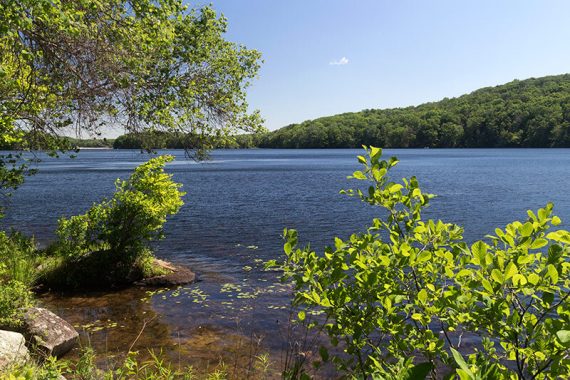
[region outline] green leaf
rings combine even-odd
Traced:
[[[534,261],[535,257],[535,255],[533,254],[521,254],[517,259],[517,263],[520,265],[522,265],[530,263]]]
[[[431,252],[427,251],[424,251],[420,253],[417,258],[417,262],[422,263],[420,262],[424,262],[430,260],[432,256]]]
[[[528,210],[527,209],[527,214],[532,221],[537,221],[537,217],[536,216],[533,212],[534,211]]]
[[[552,281],[553,285],[554,284],[558,283],[559,275],[557,270],[555,266],[551,264],[550,263],[547,267],[547,272]]]
[[[324,307],[331,307],[332,305],[329,299],[329,298],[324,297],[326,298],[322,298],[320,302],[320,305]]]
[[[566,347],[570,347],[570,330],[560,330],[556,332],[556,335],[560,343]]]
[[[532,273],[526,277],[529,283],[533,285],[537,285],[539,283],[540,279],[540,278],[536,273]]]
[[[520,229],[521,235],[524,237],[529,236],[533,233],[534,229],[532,223],[528,222],[526,222]]]
[[[516,286],[523,286],[527,284],[527,280],[525,276],[521,274],[515,274],[512,279],[513,284]]]
[[[516,265],[511,261],[507,264],[504,275],[504,279],[505,281],[509,279],[518,273],[518,269]]]
[[[490,293],[494,293],[494,290],[491,284],[487,279],[483,278],[481,281],[484,288],[486,290]]]
[[[390,259],[389,257],[384,255],[380,255],[379,257],[378,255],[379,262],[380,260],[381,265],[385,266],[389,266],[390,264]]]
[[[365,174],[361,171],[355,171],[352,176],[353,178],[361,180],[366,180],[367,178]]]
[[[421,289],[418,293],[417,296],[419,301],[423,304],[425,304],[427,300],[428,296],[427,292],[425,289]]]
[[[548,241],[546,239],[540,238],[536,240],[531,244],[530,249],[538,249],[543,247],[547,245],[548,243]]]
[[[299,311],[298,313],[298,317],[299,321],[304,321],[306,317],[306,315],[305,311]]]
[[[380,148],[374,147],[370,147],[371,151],[370,152],[370,156],[374,158],[382,155],[382,149]]]
[[[558,230],[560,231],[551,232],[546,236],[548,239],[567,244],[570,244],[570,232],[562,230]]]
[[[469,367],[462,356],[458,351],[451,347],[450,348],[451,352],[454,359],[456,363],[460,368],[462,370],[472,378],[473,378],[473,374],[469,368]]]
[[[468,276],[472,274],[472,270],[468,269],[462,269],[457,273],[456,277],[459,278],[466,276]]]
[[[485,257],[487,253],[488,247],[488,245],[482,241],[478,241],[472,245],[471,248],[472,254],[479,259],[480,264],[483,265],[485,264]]]
[[[491,278],[496,282],[500,284],[503,284],[504,280],[503,276],[499,270],[497,269],[493,269],[491,272]]]
[[[392,184],[388,189],[389,192],[391,193],[395,193],[401,190],[404,187],[400,184]]]
[[[469,372],[464,371],[466,370],[460,369],[456,369],[456,372],[459,377],[460,380],[476,380],[476,378]]]
[[[321,302],[321,299],[318,293],[314,290],[310,293],[312,294],[308,294],[304,293],[303,296],[308,299],[318,304]]]
[[[344,243],[341,238],[335,237],[334,239],[335,243],[335,247],[337,250],[341,249],[344,245]]]

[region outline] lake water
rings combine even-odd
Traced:
[[[110,356],[130,348],[162,347],[170,356],[198,366],[210,365],[221,358],[227,363],[243,363],[252,358],[252,353],[270,352],[277,359],[287,343],[289,311],[285,308],[289,295],[288,289],[276,283],[276,274],[263,271],[261,261],[282,256],[282,242],[280,236],[284,227],[297,228],[301,241],[319,249],[331,242],[334,236],[346,237],[353,232],[362,231],[374,217],[382,215],[379,210],[339,193],[339,189],[348,188],[356,183],[345,178],[359,168],[356,157],[362,150],[225,150],[213,152],[211,161],[199,163],[186,159],[182,151],[163,151],[178,157],[167,169],[187,192],[184,208],[165,225],[167,238],[156,245],[156,254],[165,259],[192,267],[202,280],[197,284],[152,295],[146,294],[144,290],[132,289],[111,294],[93,294],[71,297],[46,296],[42,301],[49,307],[74,323],[97,350]],[[514,220],[526,219],[526,209],[538,209],[551,200],[566,229],[570,220],[570,149],[471,149],[453,150],[419,149],[415,150],[386,150],[385,156],[397,155],[401,162],[393,172],[395,177],[416,175],[424,191],[438,194],[425,217],[438,218],[464,226],[466,240],[474,241]],[[0,221],[4,228],[12,227],[34,235],[42,245],[52,239],[58,217],[82,213],[94,202],[113,193],[115,178],[125,178],[140,163],[148,159],[148,155],[126,150],[84,150],[76,158],[47,159],[39,165],[39,174],[28,179],[10,200],[6,218]]]

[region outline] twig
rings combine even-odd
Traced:
[[[137,336],[133,342],[131,344],[128,350],[129,353],[130,351],[131,353],[132,349],[142,334],[146,327],[148,323],[152,322],[153,320],[157,318],[157,316],[155,316],[148,320],[145,319],[143,322],[143,325]]]

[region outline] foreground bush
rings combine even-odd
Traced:
[[[12,280],[10,281],[0,283],[0,329],[8,329],[12,330],[20,327],[22,323],[22,319],[25,309],[33,305],[33,294],[25,284],[16,280]]]
[[[73,287],[118,285],[140,279],[148,269],[148,264],[152,256],[149,243],[163,238],[162,228],[168,216],[176,214],[183,203],[181,197],[185,194],[178,189],[182,186],[172,181],[171,176],[164,172],[164,165],[173,160],[173,156],[158,156],[139,166],[128,180],[117,180],[115,193],[113,197],[91,207],[85,214],[60,219],[57,231],[58,243],[49,250],[56,253],[49,265],[54,269],[46,271],[43,279],[51,285]]]
[[[551,227],[559,225],[562,220],[552,214],[552,203],[534,213],[529,211],[527,221],[512,223],[488,237],[489,243],[479,241],[469,247],[463,240],[461,227],[438,220],[422,220],[422,212],[434,196],[422,191],[416,178],[403,179],[401,183],[389,181],[388,173],[398,162],[396,158],[382,161],[380,148],[370,148],[367,157],[357,157],[364,170],[354,172],[352,178],[370,182],[368,189],[348,190],[347,194],[384,209],[385,218],[375,219],[367,232],[354,234],[347,240],[336,238],[334,247],[326,248],[323,254],[298,247],[297,231],[285,230],[285,262],[270,262],[284,271],[283,280],[292,281],[299,321],[328,335],[331,346],[339,346],[345,353],[320,347],[321,362],[332,361],[338,369],[356,378],[372,377],[398,379],[438,378],[455,373],[462,379],[550,379],[570,377],[570,233],[562,230],[547,232]],[[287,376],[295,377],[301,374],[288,372]],[[321,318],[308,317],[321,312]]]

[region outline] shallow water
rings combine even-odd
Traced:
[[[359,168],[356,159],[361,150],[240,150],[213,152],[211,162],[199,163],[186,159],[181,151],[159,152],[177,155],[177,160],[167,167],[186,192],[185,207],[166,224],[167,239],[155,245],[157,255],[170,261],[190,266],[199,274],[200,283],[152,295],[137,288],[114,293],[70,297],[46,296],[42,302],[78,327],[87,341],[98,351],[110,357],[130,349],[160,348],[176,362],[212,369],[221,359],[227,364],[246,371],[252,359],[260,353],[270,352],[277,369],[288,340],[288,289],[276,283],[276,273],[263,272],[261,261],[280,257],[282,243],[280,236],[284,227],[298,228],[301,241],[320,249],[335,236],[346,237],[352,232],[361,231],[380,211],[338,193],[352,184],[345,177]],[[473,241],[514,220],[526,218],[526,209],[536,209],[551,201],[555,203],[555,212],[565,221],[570,219],[570,203],[567,196],[570,185],[570,149],[478,149],[450,150],[387,150],[386,155],[397,155],[401,162],[395,171],[397,177],[416,175],[425,191],[438,194],[426,216],[464,225],[466,240]],[[128,176],[134,167],[149,158],[134,151],[84,150],[74,159],[47,159],[39,165],[40,173],[28,179],[11,200],[3,228],[13,227],[35,235],[39,242],[44,244],[52,239],[58,216],[82,213],[93,203],[113,193],[115,178]]]

